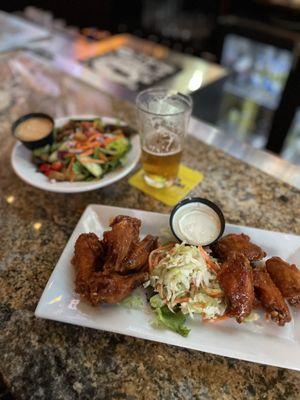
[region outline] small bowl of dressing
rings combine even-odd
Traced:
[[[225,227],[225,218],[220,208],[214,203],[207,199],[195,197],[196,198],[187,198],[177,204],[173,209],[170,216],[170,227],[174,235],[178,240],[191,245],[198,245],[205,246],[210,245],[217,241],[223,234]]]
[[[29,149],[32,150],[52,143],[54,139],[53,133],[54,125],[54,121],[52,117],[46,114],[42,113],[31,113],[25,115],[21,117],[13,123],[12,128],[12,132],[15,137],[20,141]]]

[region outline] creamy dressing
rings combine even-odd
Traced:
[[[23,141],[34,141],[42,139],[50,133],[53,127],[53,123],[49,119],[40,117],[33,117],[22,122],[18,125],[16,129],[15,134],[17,138]]]
[[[173,228],[176,236],[187,243],[193,245],[207,245],[213,242],[218,236],[221,230],[221,222],[217,213],[209,206],[203,203],[192,202],[184,205],[177,210],[173,218]]]

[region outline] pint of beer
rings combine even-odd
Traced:
[[[176,179],[183,149],[184,142],[192,107],[192,100],[189,96],[169,91],[163,88],[151,88],[140,93],[136,100],[138,120],[142,151],[142,160],[144,172],[144,179],[148,185],[158,188],[170,187]]]

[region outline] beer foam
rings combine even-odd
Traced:
[[[180,153],[182,151],[180,147],[179,147],[173,151],[167,152],[156,151],[152,151],[148,148],[144,146],[142,148],[146,153],[157,156],[162,157],[174,155]]]
[[[175,154],[181,151],[180,140],[179,136],[169,131],[165,131],[163,132],[155,132],[147,137],[143,146],[144,150],[152,154],[162,154],[166,155]]]

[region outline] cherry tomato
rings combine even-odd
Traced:
[[[58,161],[54,162],[51,166],[51,170],[58,171],[60,171],[62,169],[63,165],[63,163],[61,161]]]
[[[47,163],[44,163],[39,166],[39,170],[44,173],[45,173],[51,170],[51,165]]]

